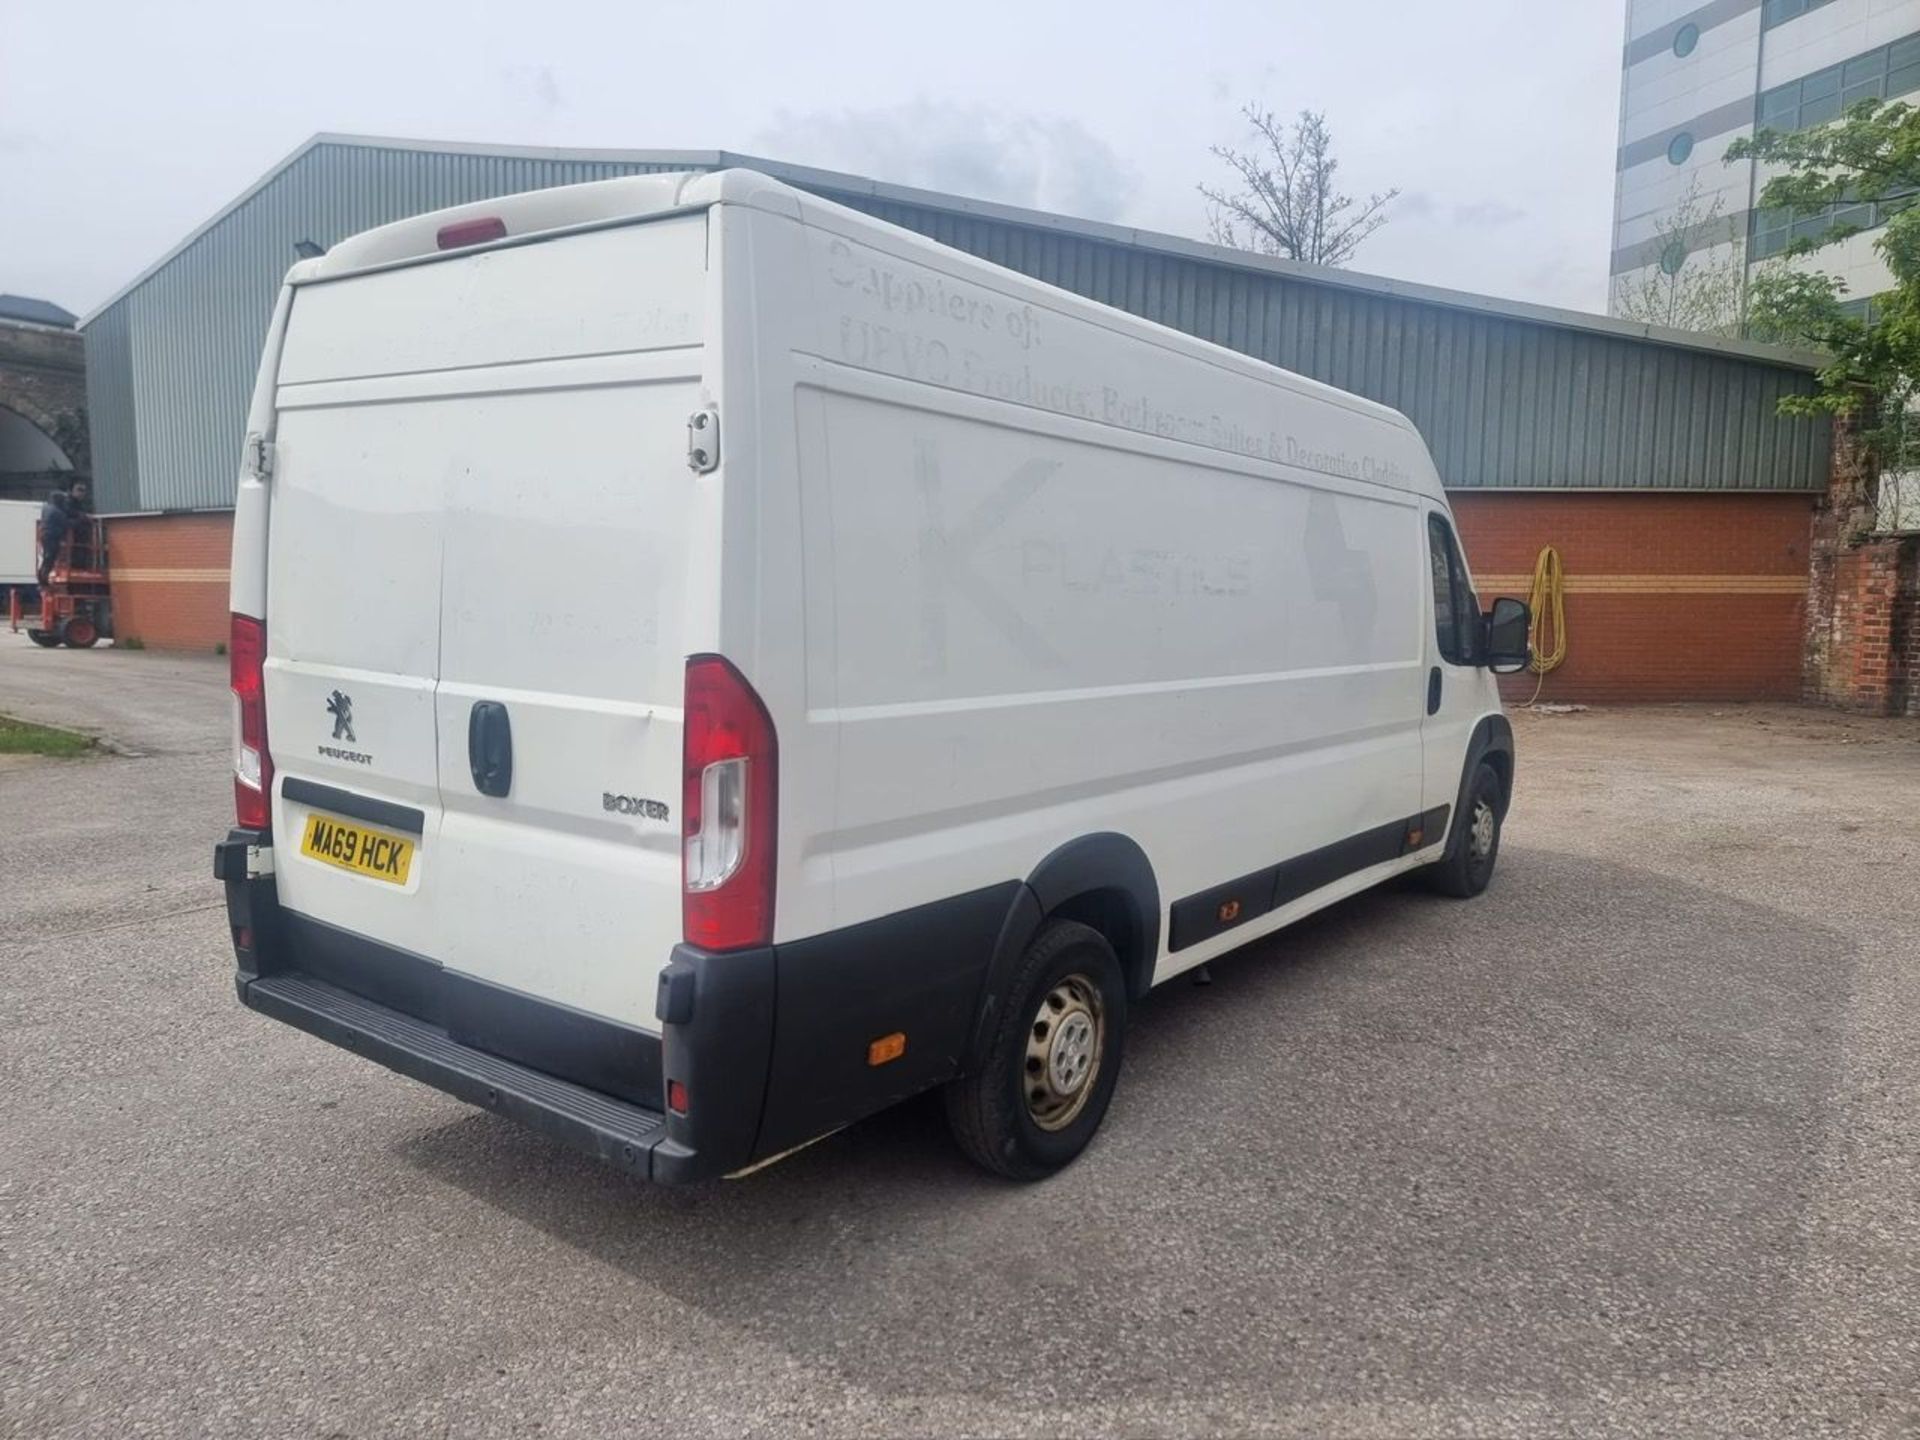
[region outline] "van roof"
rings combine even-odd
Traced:
[[[699,182],[709,178],[705,172],[687,171],[618,178],[503,195],[407,217],[348,237],[322,255],[294,266],[288,277],[295,283],[324,280],[394,264],[435,259],[482,247],[481,243],[445,245],[442,233],[465,222],[499,219],[504,225],[504,238],[494,237],[490,244],[511,244],[565,230],[626,222],[713,204],[717,193],[691,194],[697,187],[711,193],[716,187],[699,187]]]
[[[1044,292],[1071,311],[1096,313],[1109,323],[1145,333],[1190,355],[1286,384],[1289,388],[1409,431],[1416,430],[1401,411],[1181,331],[1086,298],[749,169],[737,168],[710,172],[693,171],[615,178],[512,194],[420,214],[351,236],[323,255],[297,263],[287,275],[291,284],[316,283],[374,270],[435,261],[483,249],[514,246],[579,231],[619,225],[726,204],[754,207],[871,244],[879,242],[910,260],[936,252],[947,266],[1001,277],[1025,290]],[[499,220],[505,229],[477,242],[443,245],[442,234],[465,223]]]

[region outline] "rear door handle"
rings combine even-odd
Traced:
[[[1437,665],[1430,668],[1427,695],[1427,704],[1426,709],[1429,716],[1436,714],[1441,704],[1443,680],[1442,671]]]
[[[470,713],[468,738],[471,771],[476,788],[484,795],[503,797],[509,793],[513,770],[510,720],[504,703],[490,701],[476,701]]]

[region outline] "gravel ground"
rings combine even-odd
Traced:
[[[1895,1434],[1920,1424],[1920,727],[1783,708],[1662,708],[1517,718],[1522,776],[1494,889],[1465,906],[1402,890],[1364,896],[1215,967],[1210,988],[1175,982],[1142,1006],[1104,1135],[1076,1167],[1043,1186],[1012,1188],[975,1173],[948,1148],[934,1104],[904,1106],[741,1182],[656,1191],[237,1006],[208,852],[227,821],[224,663],[115,652],[40,652],[0,635],[0,711],[90,726],[143,756],[15,763],[0,771],[0,1427],[18,1435],[1159,1434]]]

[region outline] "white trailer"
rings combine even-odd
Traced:
[[[34,587],[36,583],[37,553],[36,526],[41,507],[40,501],[0,500],[0,592],[17,587]]]

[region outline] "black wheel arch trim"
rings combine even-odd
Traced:
[[[1097,832],[1067,842],[1048,854],[1026,880],[1043,917],[1058,912],[1080,897],[1102,891],[1118,893],[1126,899],[1132,930],[1132,953],[1118,956],[1128,981],[1129,999],[1137,999],[1149,990],[1161,940],[1162,913],[1158,882],[1146,853],[1134,839],[1116,832]]]
[[[1007,997],[1006,993],[1019,959],[1047,919],[1086,896],[1104,892],[1124,897],[1132,943],[1118,957],[1127,980],[1129,1000],[1138,1000],[1150,988],[1161,940],[1162,912],[1157,879],[1145,851],[1132,838],[1116,832],[1097,832],[1063,843],[1041,860],[1014,895],[987,965],[976,1005],[973,1039],[968,1052],[969,1067],[979,1059]]]
[[[1482,717],[1471,734],[1463,763],[1454,810],[1454,823],[1445,854],[1450,858],[1462,841],[1469,821],[1468,793],[1478,767],[1489,754],[1497,753],[1503,758],[1505,771],[1501,808],[1502,819],[1510,805],[1515,776],[1513,731],[1510,722],[1503,714],[1494,714]]]

